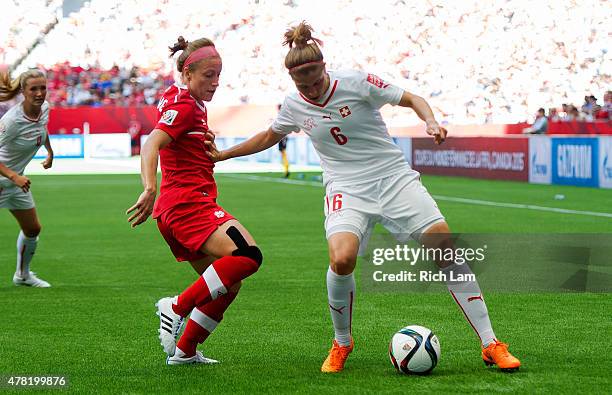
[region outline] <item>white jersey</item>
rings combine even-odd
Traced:
[[[23,102],[21,102],[11,108],[0,120],[0,162],[20,175],[23,175],[24,169],[47,139],[47,126],[49,118],[49,104],[45,101],[42,106],[41,113],[37,120],[32,120],[26,117],[23,110]],[[0,187],[6,187],[14,185],[10,180],[0,175]]]
[[[309,136],[320,158],[326,184],[332,180],[335,185],[361,183],[371,181],[395,174],[403,170],[408,170],[418,176],[408,165],[401,150],[393,141],[382,118],[379,109],[386,104],[398,105],[404,90],[386,82],[375,75],[353,70],[329,71],[330,85],[321,102],[314,102],[295,92],[286,97],[279,113],[271,126],[273,131],[280,134],[287,134],[302,130]]]

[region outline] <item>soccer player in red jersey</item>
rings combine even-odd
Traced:
[[[217,189],[213,174],[214,163],[206,153],[207,113],[204,101],[211,101],[219,83],[223,62],[212,41],[202,38],[189,43],[180,36],[178,41],[171,49],[171,55],[182,49],[177,61],[183,84],[176,83],[165,92],[158,106],[160,117],[156,126],[149,136],[141,151],[141,172],[144,190],[134,205],[127,210],[132,227],[143,224],[151,214],[157,221],[158,228],[178,261],[188,261],[200,275],[199,279],[179,295],[160,299],[156,305],[160,321],[159,337],[167,357],[166,364],[213,363],[218,362],[205,357],[195,348],[206,339],[222,319],[224,312],[236,297],[242,280],[256,272],[264,259],[249,232],[232,216],[216,203]],[[159,196],[156,201],[158,156],[161,162],[162,178]],[[180,340],[176,342],[183,320],[186,316],[190,316]]]

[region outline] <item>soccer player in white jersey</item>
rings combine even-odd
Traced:
[[[271,147],[289,133],[303,130],[310,138],[321,160],[326,191],[325,208],[325,225],[329,248],[330,264],[327,274],[328,299],[335,335],[332,347],[321,369],[324,372],[340,372],[354,345],[351,332],[352,306],[355,299],[355,284],[353,273],[358,255],[364,248],[374,225],[379,222],[396,236],[410,235],[428,248],[442,248],[453,247],[449,228],[433,199],[421,183],[419,173],[410,168],[401,151],[393,142],[379,111],[380,107],[389,104],[412,108],[426,124],[426,131],[439,145],[446,138],[446,130],[438,125],[430,107],[424,99],[386,82],[374,75],[358,71],[327,71],[317,40],[311,37],[311,28],[304,22],[285,33],[285,42],[290,48],[284,62],[298,91],[287,96],[277,117],[269,129],[254,136],[241,144],[220,152],[209,142],[210,154],[216,161],[255,153]],[[518,369],[520,362],[508,352],[507,345],[497,340],[490,323],[487,308],[477,283],[455,283],[446,283],[449,290],[480,338],[482,349],[482,358],[487,365],[497,364],[501,370],[510,371]],[[438,262],[444,270],[465,273],[471,269],[466,265],[458,265],[453,262]]]
[[[53,152],[49,141],[47,127],[49,116],[49,105],[45,100],[47,91],[45,74],[35,68],[22,73],[16,80],[11,80],[8,73],[0,73],[0,102],[7,101],[22,93],[23,99],[10,109],[0,120],[0,208],[8,208],[19,224],[21,230],[17,239],[17,260],[13,283],[18,286],[50,287],[49,283],[39,278],[30,269],[30,264],[37,246],[41,229],[30,187],[31,181],[22,173],[42,145],[46,147],[48,154],[42,165],[46,170],[52,166]]]

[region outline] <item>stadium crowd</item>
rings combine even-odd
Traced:
[[[150,104],[171,78],[174,63],[167,56],[167,48],[180,34],[189,39],[207,36],[214,40],[224,59],[222,84],[215,100],[217,104],[277,104],[292,85],[283,67],[283,51],[276,37],[291,23],[304,19],[311,23],[325,44],[326,52],[335,56],[326,59],[329,68],[358,68],[372,72],[430,100],[443,121],[451,123],[510,123],[532,119],[534,109],[556,107],[549,118],[589,120],[603,118],[603,111],[609,116],[610,99],[603,99],[602,110],[598,110],[592,98],[601,98],[610,87],[612,66],[608,45],[610,29],[607,19],[609,4],[604,0],[558,3],[529,2],[517,0],[486,2],[467,0],[458,2],[386,0],[376,2],[340,0],[332,2],[320,0],[252,1],[237,4],[230,2],[194,2],[186,0],[91,0],[79,11],[60,21],[22,63],[21,67],[43,66],[51,71],[60,91],[52,99],[56,105]],[[393,109],[388,115],[389,124],[416,124],[415,114]],[[88,70],[74,79],[74,69]],[[589,98],[583,107],[579,103],[586,93]],[[69,83],[62,87],[65,76]]]
[[[107,70],[103,70],[97,67],[84,68],[80,66],[72,66],[67,63],[52,66],[47,71],[47,75],[49,91],[48,100],[53,106],[101,106],[105,105],[126,106],[154,105],[167,86],[175,82],[171,72],[164,75],[154,71],[142,71],[136,65],[128,69],[114,66]]]

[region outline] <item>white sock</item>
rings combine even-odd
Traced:
[[[36,249],[38,241],[38,237],[27,237],[21,230],[17,240],[17,254],[16,271],[17,275],[22,278],[26,278],[29,276],[30,268],[30,263],[32,259]]]
[[[463,312],[466,318],[479,337],[484,348],[496,340],[490,321],[487,308],[479,286],[477,280],[459,282],[448,279],[451,270],[456,278],[458,274],[474,274],[466,263],[462,265],[453,264],[441,270],[447,274],[447,286],[453,297]]]
[[[353,273],[346,275],[339,275],[335,273],[329,268],[327,274],[327,280],[328,298],[331,316],[335,333],[335,339],[339,345],[346,346],[350,345],[351,337],[352,309],[355,290],[355,282]]]

